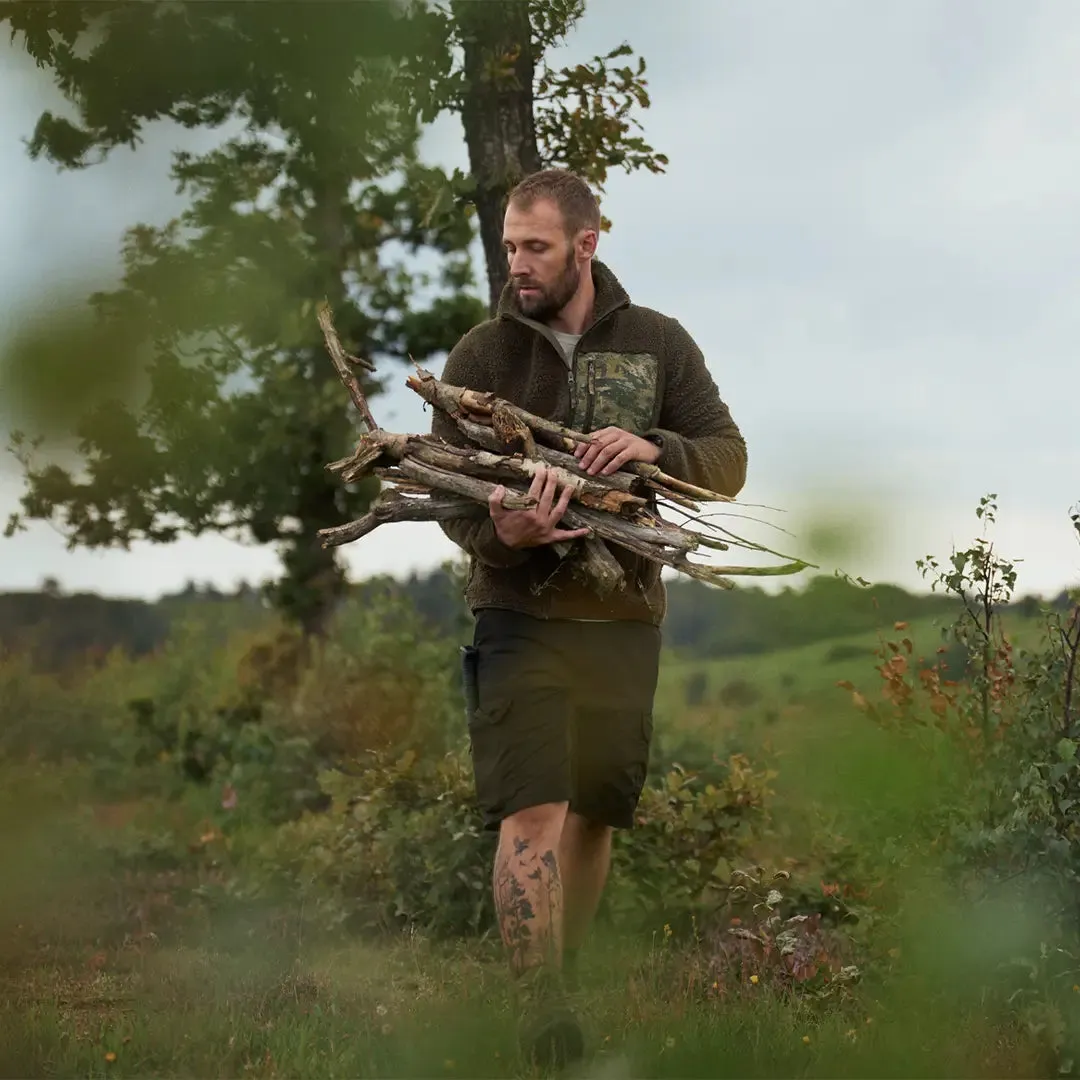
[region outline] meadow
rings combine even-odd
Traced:
[[[237,623],[213,608],[177,621],[163,645],[138,659],[120,651],[59,675],[42,673],[15,651],[0,666],[4,740],[0,805],[0,1075],[25,1076],[495,1077],[527,1075],[518,1057],[488,889],[491,843],[474,816],[453,636],[432,631],[400,597],[368,598],[344,608],[327,639],[310,649],[271,618]],[[1075,611],[1005,609],[1008,588],[996,592],[986,640],[962,613],[880,624],[879,630],[718,660],[669,647],[657,696],[655,760],[634,831],[618,836],[610,889],[584,962],[582,999],[590,1052],[572,1076],[1069,1076],[1080,1008],[1074,868],[1076,763],[1067,690],[1075,681]]]

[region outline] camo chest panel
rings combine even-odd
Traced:
[[[612,426],[640,434],[653,425],[653,411],[657,388],[657,357],[650,353],[606,352],[589,352],[578,355],[579,390],[584,389],[586,431]]]

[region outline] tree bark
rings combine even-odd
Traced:
[[[297,537],[291,538],[282,556],[286,575],[277,588],[279,603],[299,625],[305,637],[322,636],[345,588],[345,576],[335,551],[313,540],[323,530],[341,520],[340,486],[325,469],[325,462],[347,437],[348,423],[344,410],[337,430],[325,424],[313,424],[306,433],[309,450],[305,460],[298,463],[294,514],[298,522]],[[348,260],[347,231],[345,225],[348,178],[328,170],[314,194],[311,231],[319,238],[319,257],[326,269],[323,291],[331,306],[345,298],[344,278]],[[308,374],[313,400],[321,399],[328,382],[333,381],[338,358],[332,354],[333,368],[327,367],[324,350],[313,344]],[[343,382],[348,370],[336,372]]]
[[[520,179],[541,168],[534,123],[534,65],[528,0],[453,0],[452,9],[462,35],[466,87],[461,112],[471,171],[476,187],[474,196],[488,276],[490,309],[493,315],[509,275],[502,239],[506,195]]]

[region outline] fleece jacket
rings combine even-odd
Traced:
[[[736,496],[745,484],[747,465],[746,444],[706,366],[701,350],[678,320],[633,303],[610,269],[594,258],[591,265],[596,294],[593,315],[567,362],[551,329],[521,314],[512,285],[505,288],[495,316],[468,331],[449,353],[441,378],[450,384],[493,393],[533,413],[575,430],[589,432],[612,425],[644,437],[661,436],[660,469],[675,477],[727,496]],[[444,533],[470,556],[466,599],[470,609],[502,608],[545,619],[637,620],[660,625],[666,615],[667,600],[659,565],[605,540],[626,573],[626,586],[603,599],[573,575],[571,568],[550,545],[514,550],[500,542],[490,518],[441,522]],[[436,408],[432,418],[432,434],[462,447],[468,442],[450,417]]]

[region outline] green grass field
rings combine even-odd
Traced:
[[[0,910],[0,1076],[480,1077],[521,1075],[499,950],[490,939],[447,945],[412,935],[382,944],[316,935],[301,904],[210,911],[174,900],[205,886],[164,872],[103,872],[96,845],[124,834],[125,806],[92,812],[78,771],[21,769],[0,783],[0,854],[6,868]],[[812,1077],[1045,1076],[1045,1043],[1017,1010],[1001,1010],[982,994],[983,975],[1033,943],[1020,906],[971,919],[923,866],[901,861],[904,877],[888,884],[902,914],[875,930],[861,981],[819,994],[793,995],[767,979],[719,988],[708,965],[710,942],[668,934],[662,925],[632,936],[602,927],[586,958],[584,1003],[591,1055],[575,1074],[599,1077],[803,1076]],[[942,796],[941,783],[903,740],[874,726],[836,683],[847,678],[874,694],[873,635],[723,662],[665,658],[657,704],[657,730],[669,739],[692,737],[720,757],[739,751],[774,768],[775,831],[763,839],[760,858],[815,867],[842,834],[849,845],[902,845],[912,823]],[[920,652],[931,656],[940,639],[936,626],[922,622],[908,629]],[[179,823],[195,843],[203,825],[194,818]],[[686,704],[687,682],[697,677],[697,704]]]

